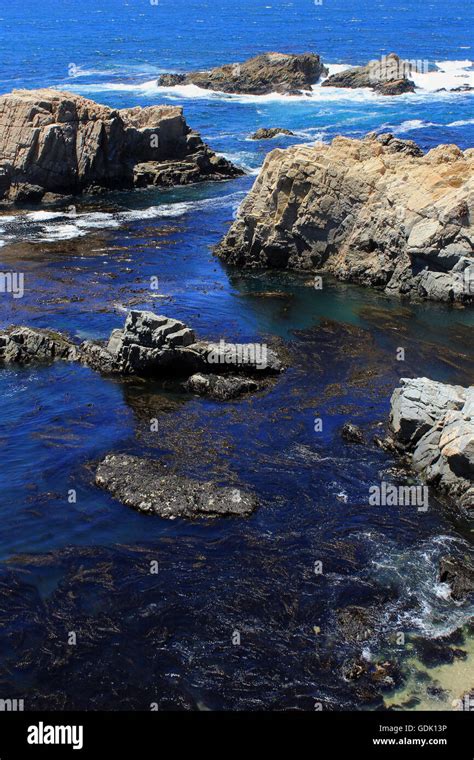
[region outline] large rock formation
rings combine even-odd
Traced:
[[[273,52],[256,56],[241,63],[228,64],[202,72],[191,72],[187,74],[163,74],[158,80],[158,85],[168,87],[180,84],[193,84],[203,88],[228,93],[261,95],[276,92],[284,94],[299,94],[303,91],[307,91],[327,72],[318,55],[311,53],[296,55],[277,53]]]
[[[460,507],[474,510],[474,386],[467,388],[447,385],[424,378],[411,379],[401,379],[401,387],[395,390],[391,399],[390,425],[396,440],[411,454],[413,468],[421,474],[427,482],[455,499]]]
[[[369,88],[382,95],[397,95],[415,91],[415,84],[407,77],[412,67],[411,62],[401,60],[396,54],[392,53],[382,59],[369,62],[366,66],[353,67],[332,75],[322,82],[322,86],[344,88]]]
[[[474,149],[463,151],[453,145],[438,146],[425,155],[412,141],[399,140],[388,134],[377,136],[372,134],[361,140],[337,137],[330,144],[300,145],[269,153],[252,189],[240,207],[235,221],[216,250],[222,260],[240,267],[324,270],[341,279],[378,287],[389,293],[447,301],[471,301],[474,293]]]
[[[0,362],[25,365],[54,360],[78,361],[104,374],[135,375],[165,380],[171,378],[179,382],[179,389],[221,400],[231,399],[243,394],[263,389],[268,383],[268,376],[279,374],[284,368],[276,353],[265,344],[234,344],[222,340],[218,343],[197,340],[193,331],[180,321],[145,311],[129,311],[124,328],[113,330],[107,344],[87,340],[79,345],[59,333],[43,329],[24,327],[12,327],[0,333]]]
[[[126,505],[143,513],[160,516],[169,519],[180,517],[189,518],[213,518],[223,516],[246,516],[252,513],[258,504],[255,496],[235,488],[219,486],[211,482],[202,482],[170,472],[166,466],[158,461],[123,454],[121,455],[108,455],[98,466],[95,479],[96,485],[108,491],[117,499]]]
[[[243,173],[225,159],[217,156],[186,123],[181,108],[173,106],[157,106],[116,110],[71,93],[43,89],[39,90],[16,90],[0,97],[0,200],[20,203],[47,200],[47,194],[76,194],[101,188],[129,188],[150,185],[166,186],[200,181],[206,179],[224,179]]]

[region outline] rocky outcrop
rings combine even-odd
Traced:
[[[451,588],[451,597],[459,602],[474,593],[474,564],[471,559],[467,557],[462,558],[458,557],[446,556],[440,559],[439,568],[439,578],[440,582],[447,583]]]
[[[178,517],[191,518],[212,518],[224,516],[246,516],[252,513],[257,506],[257,500],[255,496],[236,488],[222,487],[210,482],[203,482],[174,474],[164,465],[156,461],[127,455],[109,455],[99,465],[96,471],[95,481],[96,485],[110,492],[113,496],[124,504],[143,513],[173,519]]]
[[[44,329],[23,327],[12,328],[0,333],[0,362],[26,365],[37,362],[49,362],[59,359],[74,361],[78,359],[80,355],[79,348],[59,333]]]
[[[107,343],[86,341],[78,345],[65,336],[52,331],[26,327],[12,327],[0,333],[0,362],[25,365],[35,362],[58,360],[78,361],[104,374],[135,375],[165,380],[173,377],[180,383],[179,387],[188,392],[221,400],[226,400],[265,388],[271,375],[278,375],[283,369],[282,363],[274,351],[265,344],[237,344],[225,342],[198,341],[193,331],[180,321],[145,311],[129,311],[124,328],[113,330]]]
[[[424,378],[411,379],[400,379],[401,387],[395,390],[391,399],[390,426],[396,439],[411,456],[412,466],[427,482],[454,499],[459,506],[467,510],[474,509],[474,386],[467,388],[447,385]]]
[[[330,76],[322,82],[322,86],[344,88],[369,88],[380,94],[392,96],[416,91],[414,83],[408,76],[412,69],[412,62],[401,60],[396,54],[392,53],[380,60],[371,61],[365,66],[353,67],[337,73]]]
[[[371,134],[362,140],[336,137],[331,144],[299,145],[269,153],[252,189],[239,208],[236,219],[215,252],[228,263],[241,267],[294,269],[327,272],[341,279],[379,288],[390,294],[445,301],[471,302],[474,294],[474,149],[463,151],[453,145],[438,146],[425,155],[413,141],[398,140],[389,134],[379,135]]]
[[[202,72],[193,72],[185,74],[163,74],[158,80],[158,85],[168,87],[183,84],[193,84],[202,88],[229,93],[261,95],[276,92],[283,94],[299,94],[303,91],[307,91],[327,72],[318,55],[311,53],[296,55],[272,52],[256,56],[241,63],[228,64]]]
[[[341,436],[343,440],[350,443],[363,444],[365,441],[363,432],[358,426],[351,423],[345,423],[341,430]]]
[[[0,200],[19,203],[49,200],[51,196],[94,192],[99,189],[142,187],[148,185],[166,186],[196,182],[207,179],[226,179],[243,173],[224,158],[218,157],[185,122],[181,107],[157,106],[116,110],[74,94],[47,89],[35,90],[16,90],[0,97]]]
[[[268,139],[272,139],[281,134],[289,136],[294,136],[294,133],[290,130],[283,128],[261,128],[251,135],[251,139],[256,140]]]

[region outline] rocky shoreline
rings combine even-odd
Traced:
[[[391,399],[390,426],[395,441],[403,452],[409,455],[412,468],[422,476],[426,483],[447,496],[460,508],[467,511],[474,510],[474,386],[467,388],[447,385],[424,378],[409,379],[401,378],[401,387],[395,390]]]
[[[239,208],[236,219],[215,251],[223,261],[236,267],[273,268],[328,273],[342,280],[375,287],[391,295],[448,302],[471,303],[474,295],[474,149],[463,151],[453,145],[441,145],[424,154],[413,141],[397,139],[391,134],[371,134],[361,140],[337,137],[328,145],[294,146],[285,150],[277,149],[268,154],[252,189]]]
[[[0,204],[48,203],[83,193],[95,193],[113,189],[127,189],[150,186],[168,187],[210,180],[223,180],[242,175],[243,171],[222,157],[217,156],[187,124],[181,107],[163,106],[138,107],[116,110],[74,94],[50,89],[35,90],[16,90],[0,97]]]

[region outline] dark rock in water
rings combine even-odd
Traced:
[[[364,435],[361,429],[357,426],[351,423],[345,423],[341,431],[341,436],[344,440],[348,442],[362,444],[365,442]]]
[[[0,97],[0,201],[19,204],[39,202],[45,194],[48,200],[57,196],[101,191],[106,189],[142,187],[146,185],[166,186],[208,180],[221,180],[240,175],[244,172],[216,154],[187,126],[181,107],[167,106],[136,107],[118,110],[99,104],[75,94],[47,89],[33,90],[16,90]]]
[[[15,327],[0,333],[0,361],[24,365],[36,362],[51,361],[58,359],[73,361],[77,360],[79,356],[78,348],[64,336],[59,333],[39,328]]]
[[[256,140],[271,139],[281,134],[289,136],[294,136],[294,133],[290,130],[282,128],[261,128],[251,135],[251,139]]]
[[[236,376],[227,376],[197,373],[191,376],[184,384],[184,389],[197,395],[211,398],[219,400],[229,400],[240,396],[247,393],[258,391],[262,387],[255,379]]]
[[[166,466],[152,460],[126,455],[109,455],[98,466],[95,478],[96,485],[108,491],[116,498],[127,506],[147,514],[152,514],[169,519],[180,517],[191,518],[211,518],[223,516],[248,516],[257,508],[257,498],[236,488],[222,487],[209,482],[202,482],[171,473]]]
[[[330,76],[321,85],[326,87],[353,88],[369,88],[383,95],[397,95],[409,92],[415,92],[415,85],[406,75],[410,70],[410,63],[401,59],[396,54],[392,53],[378,61],[371,61],[365,66],[353,67]]]
[[[391,399],[390,425],[396,440],[411,456],[411,465],[427,482],[457,501],[459,506],[467,510],[474,509],[474,387],[451,386],[424,378],[401,378],[401,387],[395,390]]]
[[[370,638],[374,633],[376,627],[375,622],[380,613],[377,608],[352,605],[337,611],[337,624],[342,634],[347,641],[354,642],[364,641]]]
[[[307,91],[327,72],[318,55],[310,53],[295,55],[272,52],[259,55],[240,63],[227,64],[207,71],[184,74],[164,74],[159,77],[157,85],[167,87],[179,84],[193,84],[203,88],[229,93],[262,95],[276,92],[284,94],[298,94],[302,91]]]
[[[160,75],[158,82],[159,86],[167,87],[171,87],[182,84],[186,82],[187,75],[182,73],[168,73]]]
[[[180,321],[146,311],[132,311],[128,313],[123,331],[119,329],[113,331],[106,347],[99,347],[96,343],[84,342],[81,347],[84,362],[90,366],[102,371],[111,371],[121,374],[190,376],[197,373],[216,374],[218,368],[222,373],[235,372],[246,374],[278,374],[284,367],[276,354],[264,344],[235,344],[222,340],[218,343],[206,341],[197,341],[194,332]]]
[[[439,578],[441,582],[446,583],[451,587],[451,594],[454,600],[462,600],[474,592],[474,563],[468,558],[463,558],[448,556],[440,558],[439,569]]]
[[[449,646],[444,638],[436,639],[416,638],[414,641],[414,647],[418,658],[426,667],[433,668],[445,664],[453,663],[456,659],[465,659],[467,656],[467,652],[463,650]]]
[[[171,378],[182,380],[187,377],[189,382],[181,383],[181,389],[218,399],[225,400],[263,388],[262,378],[272,375],[278,375],[283,369],[283,365],[276,353],[265,344],[234,344],[222,340],[218,343],[207,341],[197,341],[194,332],[179,320],[157,315],[152,312],[132,310],[128,313],[124,328],[113,330],[107,345],[88,340],[78,346],[61,334],[50,331],[23,327],[10,329],[0,334],[0,362],[24,364],[39,361],[61,359],[80,362],[103,374],[134,375],[164,380]]]

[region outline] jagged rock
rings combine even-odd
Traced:
[[[179,379],[181,389],[199,395],[225,400],[262,389],[267,385],[260,379],[279,374],[284,367],[276,353],[265,344],[236,344],[225,342],[197,341],[194,332],[179,320],[157,315],[152,312],[132,310],[127,315],[124,328],[113,330],[107,344],[87,340],[79,346],[65,336],[52,331],[26,327],[12,328],[0,333],[0,362],[22,364],[59,359],[78,361],[103,374],[136,375],[164,380],[171,378]]]
[[[422,474],[426,481],[455,499],[460,506],[466,509],[474,509],[474,386],[467,388],[447,385],[424,378],[411,379],[400,379],[401,387],[395,390],[391,399],[390,423],[395,439],[410,453],[413,468]]]
[[[96,485],[108,491],[116,498],[126,505],[146,514],[154,514],[169,519],[180,517],[193,518],[198,517],[210,518],[224,516],[246,516],[252,513],[257,506],[257,498],[236,488],[222,487],[209,482],[203,482],[171,473],[166,466],[156,461],[127,455],[108,455],[98,466],[95,478]]]
[[[241,267],[295,269],[327,272],[341,279],[379,288],[390,294],[421,299],[431,298],[446,301],[473,302],[474,291],[474,148],[463,152],[455,146],[438,146],[424,156],[412,141],[399,140],[391,135],[370,134],[363,140],[336,137],[330,145],[294,146],[285,150],[277,149],[268,154],[254,186],[239,208],[236,219],[215,251],[225,262]]]
[[[283,128],[261,128],[251,135],[251,139],[256,140],[271,139],[281,134],[289,136],[294,136],[294,133],[290,130]]]
[[[7,363],[13,363],[25,365],[36,362],[51,361],[58,359],[73,361],[77,360],[79,353],[77,347],[61,334],[46,329],[23,327],[13,327],[0,333],[0,361]]]
[[[327,87],[352,88],[369,88],[380,94],[392,96],[415,91],[415,84],[405,75],[411,71],[411,62],[401,60],[396,54],[392,53],[378,61],[376,60],[370,62],[365,66],[353,67],[330,76],[321,85]]]
[[[184,389],[197,395],[220,400],[229,400],[250,392],[254,392],[260,389],[261,385],[253,379],[249,378],[234,376],[224,376],[212,374],[204,375],[206,374],[198,373],[191,376],[184,384]]]
[[[48,193],[64,195],[91,192],[106,188],[130,188],[138,186],[183,184],[208,179],[224,179],[244,173],[223,158],[217,157],[187,125],[180,107],[166,106],[137,107],[118,110],[99,104],[75,94],[47,89],[34,90],[16,90],[0,97],[0,200],[17,203],[38,202]]]
[[[440,558],[439,569],[439,578],[441,582],[446,583],[451,587],[451,596],[456,600],[461,600],[474,592],[474,565],[472,559],[448,556]]]
[[[341,430],[341,436],[346,442],[361,444],[365,442],[364,435],[361,429],[357,426],[351,423],[345,423]]]
[[[311,53],[295,55],[274,52],[262,54],[240,63],[228,64],[202,72],[191,72],[187,74],[164,74],[159,77],[157,85],[167,87],[179,84],[193,84],[203,88],[229,93],[262,95],[274,92],[289,94],[298,94],[302,91],[308,90],[327,72],[318,55]]]

